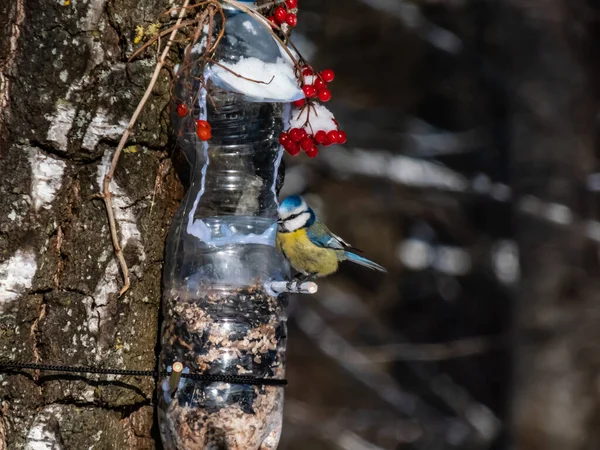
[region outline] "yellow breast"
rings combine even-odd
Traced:
[[[300,229],[293,232],[287,233],[277,233],[277,237],[276,241],[279,249],[284,255],[294,269],[305,274],[315,274],[318,276],[323,276],[328,275],[336,271],[338,267],[338,256],[336,250],[322,248],[315,245],[309,240],[305,229]]]

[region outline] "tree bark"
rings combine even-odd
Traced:
[[[110,240],[106,211],[102,200],[92,197],[99,191],[113,151],[150,78],[156,60],[153,53],[127,66],[137,26],[149,27],[168,6],[167,0],[68,0],[49,2],[38,0],[16,0],[0,4],[0,296],[0,358],[49,364],[85,365],[109,368],[152,370],[155,364],[164,236],[182,192],[166,152],[167,137],[162,114],[169,97],[169,79],[164,72],[139,121],[129,146],[122,156],[112,186],[121,244],[132,275],[132,288],[118,299],[122,279]],[[42,448],[63,449],[154,449],[152,398],[154,386],[153,378],[64,375],[26,371],[0,375],[0,449]]]

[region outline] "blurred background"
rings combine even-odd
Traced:
[[[300,1],[299,24],[291,38],[316,69],[332,68],[336,73],[330,106],[349,138],[347,146],[324,149],[314,161],[305,157],[287,158],[286,183],[280,195],[303,194],[329,228],[390,270],[387,276],[347,265],[336,275],[320,281],[318,295],[295,297],[290,310],[285,424],[280,450],[473,449],[509,449],[507,426],[513,367],[509,340],[514,291],[520,275],[518,249],[512,228],[513,195],[508,178],[509,174],[504,87],[490,64],[487,44],[492,10],[488,3],[462,0],[412,2],[399,0]]]

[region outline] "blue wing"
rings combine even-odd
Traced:
[[[314,245],[324,248],[327,248],[335,250],[339,250],[343,252],[343,256],[339,257],[342,260],[347,260],[366,267],[370,269],[383,272],[388,272],[385,268],[380,265],[349,251],[351,249],[356,250],[338,236],[329,231],[325,225],[318,221],[306,229],[307,237]]]
[[[308,227],[306,232],[310,241],[317,246],[324,248],[328,248],[336,250],[346,250],[352,247],[338,236],[329,231],[325,225],[319,221],[317,221],[309,227]]]

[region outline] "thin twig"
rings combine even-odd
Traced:
[[[157,64],[152,78],[125,131],[114,154],[110,169],[104,179],[104,184],[103,197],[107,211],[113,246],[120,265],[124,280],[124,284],[119,294],[121,296],[130,288],[130,280],[129,271],[119,241],[112,202],[112,195],[110,191],[110,183],[113,177],[121,153],[127,141],[140,114],[152,91],[164,64],[171,46],[176,36],[179,27],[187,10],[189,0],[184,0],[184,4],[180,11],[176,25],[171,34],[163,52]]]
[[[215,42],[211,48],[210,45],[210,38],[211,40],[214,23],[214,10],[211,9],[211,15],[209,25],[209,31],[207,41],[207,48],[209,47],[206,54],[209,55],[215,51],[219,43],[223,37],[225,32],[225,26],[224,26],[226,19],[225,14],[220,4],[216,2],[217,9],[221,16],[223,27],[222,25],[218,36],[215,41]]]
[[[176,25],[172,26],[165,30],[161,32],[145,43],[138,49],[128,58],[128,62],[130,62],[138,55],[144,50],[150,46],[154,43],[161,37],[185,27],[193,24],[197,22],[195,18],[194,20],[190,20],[183,22],[177,21]]]
[[[209,9],[206,9],[197,21],[196,28],[193,39],[186,49],[184,57],[184,67],[189,64],[190,58],[195,44],[199,39],[204,23],[209,12]],[[208,45],[208,38],[207,36],[207,47]],[[210,37],[210,32],[209,35]]]
[[[258,11],[274,6],[278,4],[281,4],[285,1],[283,0],[276,0],[256,7],[255,9]]]
[[[183,7],[176,7],[178,6],[169,9],[163,13],[162,12],[162,16],[170,15],[174,12],[176,11],[180,11],[181,8],[185,9],[189,9],[189,10],[198,8],[199,7],[203,6],[215,0],[206,0],[208,1],[203,1],[195,4],[186,6],[185,8]]]

